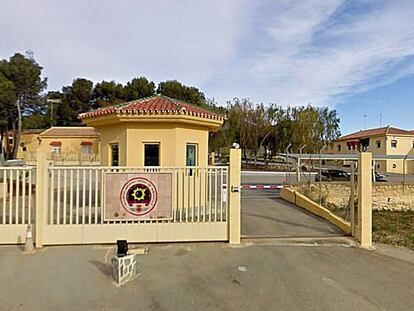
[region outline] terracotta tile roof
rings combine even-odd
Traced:
[[[92,118],[98,116],[112,114],[132,114],[139,115],[146,114],[161,115],[176,114],[185,115],[217,120],[224,120],[224,117],[209,111],[163,95],[158,95],[141,99],[112,106],[103,108],[78,115],[80,119]]]
[[[388,126],[387,127],[377,128],[372,129],[364,130],[343,136],[339,137],[338,140],[348,140],[357,139],[375,136],[394,135],[414,135],[413,131],[409,131],[392,127]]]
[[[81,137],[99,137],[100,134],[98,130],[92,127],[51,127],[40,134],[41,137],[74,137],[72,136]]]

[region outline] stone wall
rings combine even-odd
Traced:
[[[414,184],[406,184],[403,191],[403,184],[373,184],[373,210],[381,210],[402,211],[409,210],[414,211]],[[348,206],[350,191],[350,185],[346,183],[322,183],[322,205],[328,208],[344,208]],[[312,184],[310,185],[302,186],[301,192],[314,201],[318,203],[319,197],[319,184]],[[354,194],[357,195],[357,189]]]

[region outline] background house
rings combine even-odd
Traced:
[[[100,135],[99,131],[91,127],[52,127],[45,130],[27,130],[22,133],[20,144],[18,151],[17,158],[25,160],[27,164],[34,164],[36,160],[36,153],[38,148],[45,152],[49,160],[54,160],[57,165],[64,165],[99,164]]]
[[[360,151],[368,151],[374,154],[389,155],[414,155],[414,131],[409,131],[389,126],[385,127],[364,130],[343,136],[339,138],[330,145],[327,152],[329,153],[344,154],[350,154],[357,153]],[[380,161],[376,161],[376,167],[378,171],[393,173],[404,173],[403,160],[382,160]],[[413,161],[406,161],[406,173],[414,173],[414,165]]]

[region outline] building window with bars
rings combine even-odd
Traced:
[[[397,148],[397,140],[391,140],[391,147],[393,148]]]

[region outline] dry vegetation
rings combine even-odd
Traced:
[[[403,246],[414,250],[414,211],[373,211],[373,241],[398,246]]]

